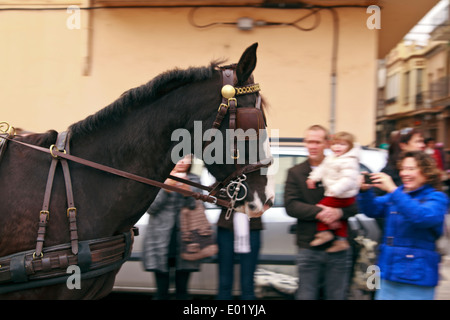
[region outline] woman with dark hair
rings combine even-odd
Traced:
[[[401,180],[399,176],[399,172],[397,168],[397,162],[400,155],[403,151],[415,151],[413,150],[423,151],[425,147],[424,139],[422,131],[416,128],[403,128],[403,129],[396,131],[391,134],[391,139],[388,151],[388,157],[386,166],[380,171],[390,175],[397,186],[401,185]],[[377,193],[379,196],[385,192],[379,191]]]
[[[390,176],[384,172],[370,174],[372,184],[361,183],[361,192],[358,196],[358,204],[365,214],[371,217],[383,217],[385,221],[383,241],[380,247],[380,254],[378,260],[381,278],[381,285],[374,297],[379,300],[407,300],[412,299],[429,300],[434,299],[435,288],[438,282],[439,275],[438,271],[440,256],[436,249],[435,242],[442,235],[444,218],[448,208],[448,197],[441,191],[441,184],[440,173],[431,157],[422,151],[407,151],[402,153],[398,162],[399,176],[403,184],[399,188]],[[376,197],[370,187],[376,186],[387,193],[382,196]]]
[[[422,131],[416,128],[407,127],[397,131],[392,132],[391,135],[388,151],[388,157],[386,165],[381,171],[381,172],[385,173],[391,177],[396,186],[400,186],[402,183],[397,166],[397,164],[400,154],[405,151],[424,151],[425,149],[424,137]],[[376,221],[382,233],[384,228],[384,218],[377,218]],[[377,188],[373,188],[373,192],[378,196],[384,195],[386,193],[384,190]]]

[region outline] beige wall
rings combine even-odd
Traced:
[[[107,105],[128,89],[148,81],[159,73],[171,68],[206,65],[213,59],[228,58],[230,62],[236,62],[245,48],[254,42],[259,42],[258,61],[255,78],[261,85],[262,91],[270,105],[269,128],[279,130],[280,136],[302,136],[305,128],[311,124],[318,123],[329,126],[331,85],[330,81],[332,34],[332,19],[327,9],[321,12],[320,26],[308,33],[292,27],[267,27],[245,32],[233,26],[218,26],[202,29],[193,27],[188,20],[189,8],[169,9],[102,9],[93,11],[81,11],[82,29],[70,31],[65,24],[70,14],[64,11],[6,11],[1,13],[0,88],[1,121],[7,121],[15,126],[34,131],[44,131],[51,128],[61,130]],[[338,9],[340,22],[336,103],[336,131],[345,130],[354,133],[363,145],[375,141],[375,127],[377,30],[367,30],[366,23],[368,16],[364,9]],[[307,13],[303,10],[275,10],[242,8],[224,9],[201,8],[195,14],[195,23],[230,22],[244,16],[271,21],[292,22]],[[89,76],[83,75],[84,57],[90,51],[91,67]],[[88,46],[87,26],[92,28],[92,47]],[[312,26],[313,20],[308,19],[299,25],[306,27]],[[89,24],[89,12],[93,23]]]

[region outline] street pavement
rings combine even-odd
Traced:
[[[440,280],[436,290],[435,300],[450,300],[450,255],[444,255],[442,259],[440,266]],[[104,299],[111,299],[113,300],[122,299],[143,300],[141,299],[147,300],[152,298],[152,295],[147,293],[134,293],[114,292]],[[202,296],[200,297],[194,297],[197,299],[209,299]]]
[[[436,289],[436,293],[435,300],[450,300],[450,255],[446,255],[442,257],[442,258],[440,266],[440,280],[438,285]]]

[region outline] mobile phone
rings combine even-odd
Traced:
[[[367,184],[371,184],[373,183],[370,177],[370,174],[366,173],[364,175],[364,183]]]

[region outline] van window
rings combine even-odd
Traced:
[[[279,155],[278,159],[279,163],[278,170],[275,176],[275,198],[274,207],[280,207],[284,206],[284,191],[288,170],[294,166],[303,162],[308,158],[304,155]]]

